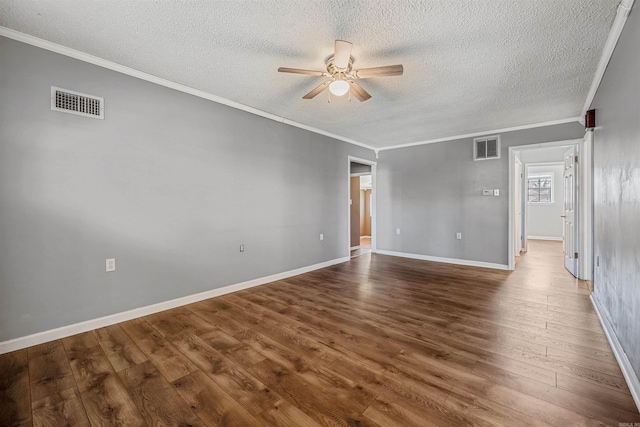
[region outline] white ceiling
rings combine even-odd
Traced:
[[[381,147],[564,119],[580,116],[620,0],[441,0],[437,1],[381,0],[137,1],[35,0],[0,0],[0,25],[309,126],[375,147]],[[405,75],[359,81],[373,98],[363,103],[335,97],[329,105],[326,92],[309,101],[301,97],[327,78],[277,73],[278,66],[324,70],[324,60],[332,54],[335,38],[353,42],[354,69],[403,63]]]

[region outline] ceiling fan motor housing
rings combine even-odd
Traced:
[[[340,73],[346,76],[353,77],[351,76],[352,66],[354,61],[353,57],[350,57],[348,64],[346,68],[340,68],[335,65],[334,56],[332,56],[327,59],[327,66],[326,68],[329,74],[335,77],[336,73]]]

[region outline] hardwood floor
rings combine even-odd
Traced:
[[[587,286],[563,269],[559,242],[532,241],[529,253],[519,258],[515,272],[449,265],[370,254],[354,258],[350,262],[0,356],[0,425],[91,425],[350,426],[549,426],[596,426],[640,422],[639,415],[589,299]]]
[[[371,237],[360,237],[360,244],[358,249],[355,249],[350,251],[350,255],[351,257],[355,257],[370,253],[371,253]]]

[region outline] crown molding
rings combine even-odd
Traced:
[[[291,126],[295,127],[375,151],[375,147],[313,127],[279,116],[221,97],[184,85],[177,83],[110,61],[70,48],[11,29],[0,26],[0,35],[18,41],[56,53],[101,67],[153,83],[185,93],[252,114]]]
[[[589,91],[584,105],[582,110],[581,119],[581,123],[583,123],[586,112],[590,109],[609,62],[612,56],[625,24],[633,6],[635,0],[622,0],[618,7],[615,19],[605,45]]]
[[[576,122],[580,121],[578,117],[569,118],[532,124],[518,126],[484,131],[458,135],[447,137],[421,141],[383,147],[376,150],[380,151],[410,147],[454,140],[475,137],[507,132],[530,129],[535,128],[555,125]]]
[[[56,53],[156,84],[198,97],[271,120],[338,140],[377,152],[387,150],[410,147],[440,142],[486,135],[494,133],[507,132],[574,122],[578,122],[580,118],[575,117],[545,122],[491,130],[415,142],[377,147],[335,134],[282,117],[200,90],[164,79],[150,74],[67,47],[14,30],[0,26],[0,35],[18,41]]]

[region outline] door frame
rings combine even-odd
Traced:
[[[533,144],[514,146],[508,148],[509,153],[508,178],[509,178],[507,251],[508,255],[508,270],[515,270],[514,238],[515,228],[513,217],[514,213],[513,203],[515,198],[514,177],[515,152],[543,148],[548,148],[573,145],[577,146],[578,158],[578,177],[579,239],[578,246],[579,250],[578,277],[585,280],[592,280],[593,274],[593,184],[592,155],[593,145],[591,132],[587,131],[584,137],[579,139],[567,140]],[[525,218],[523,222],[527,223]]]
[[[578,248],[579,254],[586,254],[581,261],[579,258],[579,278],[586,280],[593,281],[594,258],[593,237],[594,232],[593,215],[594,210],[593,201],[593,130],[587,130],[582,140],[582,143],[578,145],[578,154],[579,158],[578,171],[579,175],[578,202],[580,209],[579,237]]]
[[[346,193],[346,207],[347,229],[346,235],[347,239],[347,256],[350,256],[351,250],[350,237],[351,233],[350,208],[350,186],[351,170],[350,166],[351,162],[359,163],[371,166],[372,187],[371,190],[371,252],[376,252],[377,244],[377,217],[376,213],[377,193],[376,170],[378,162],[352,156],[348,156],[347,160]]]
[[[514,196],[513,203],[514,237],[515,239],[513,248],[515,257],[518,257],[525,248],[525,240],[524,211],[523,207],[524,195],[523,193],[524,187],[523,183],[525,179],[524,176],[524,163],[514,154]],[[520,171],[520,177],[517,173],[517,167]],[[519,233],[519,237],[515,235]]]

